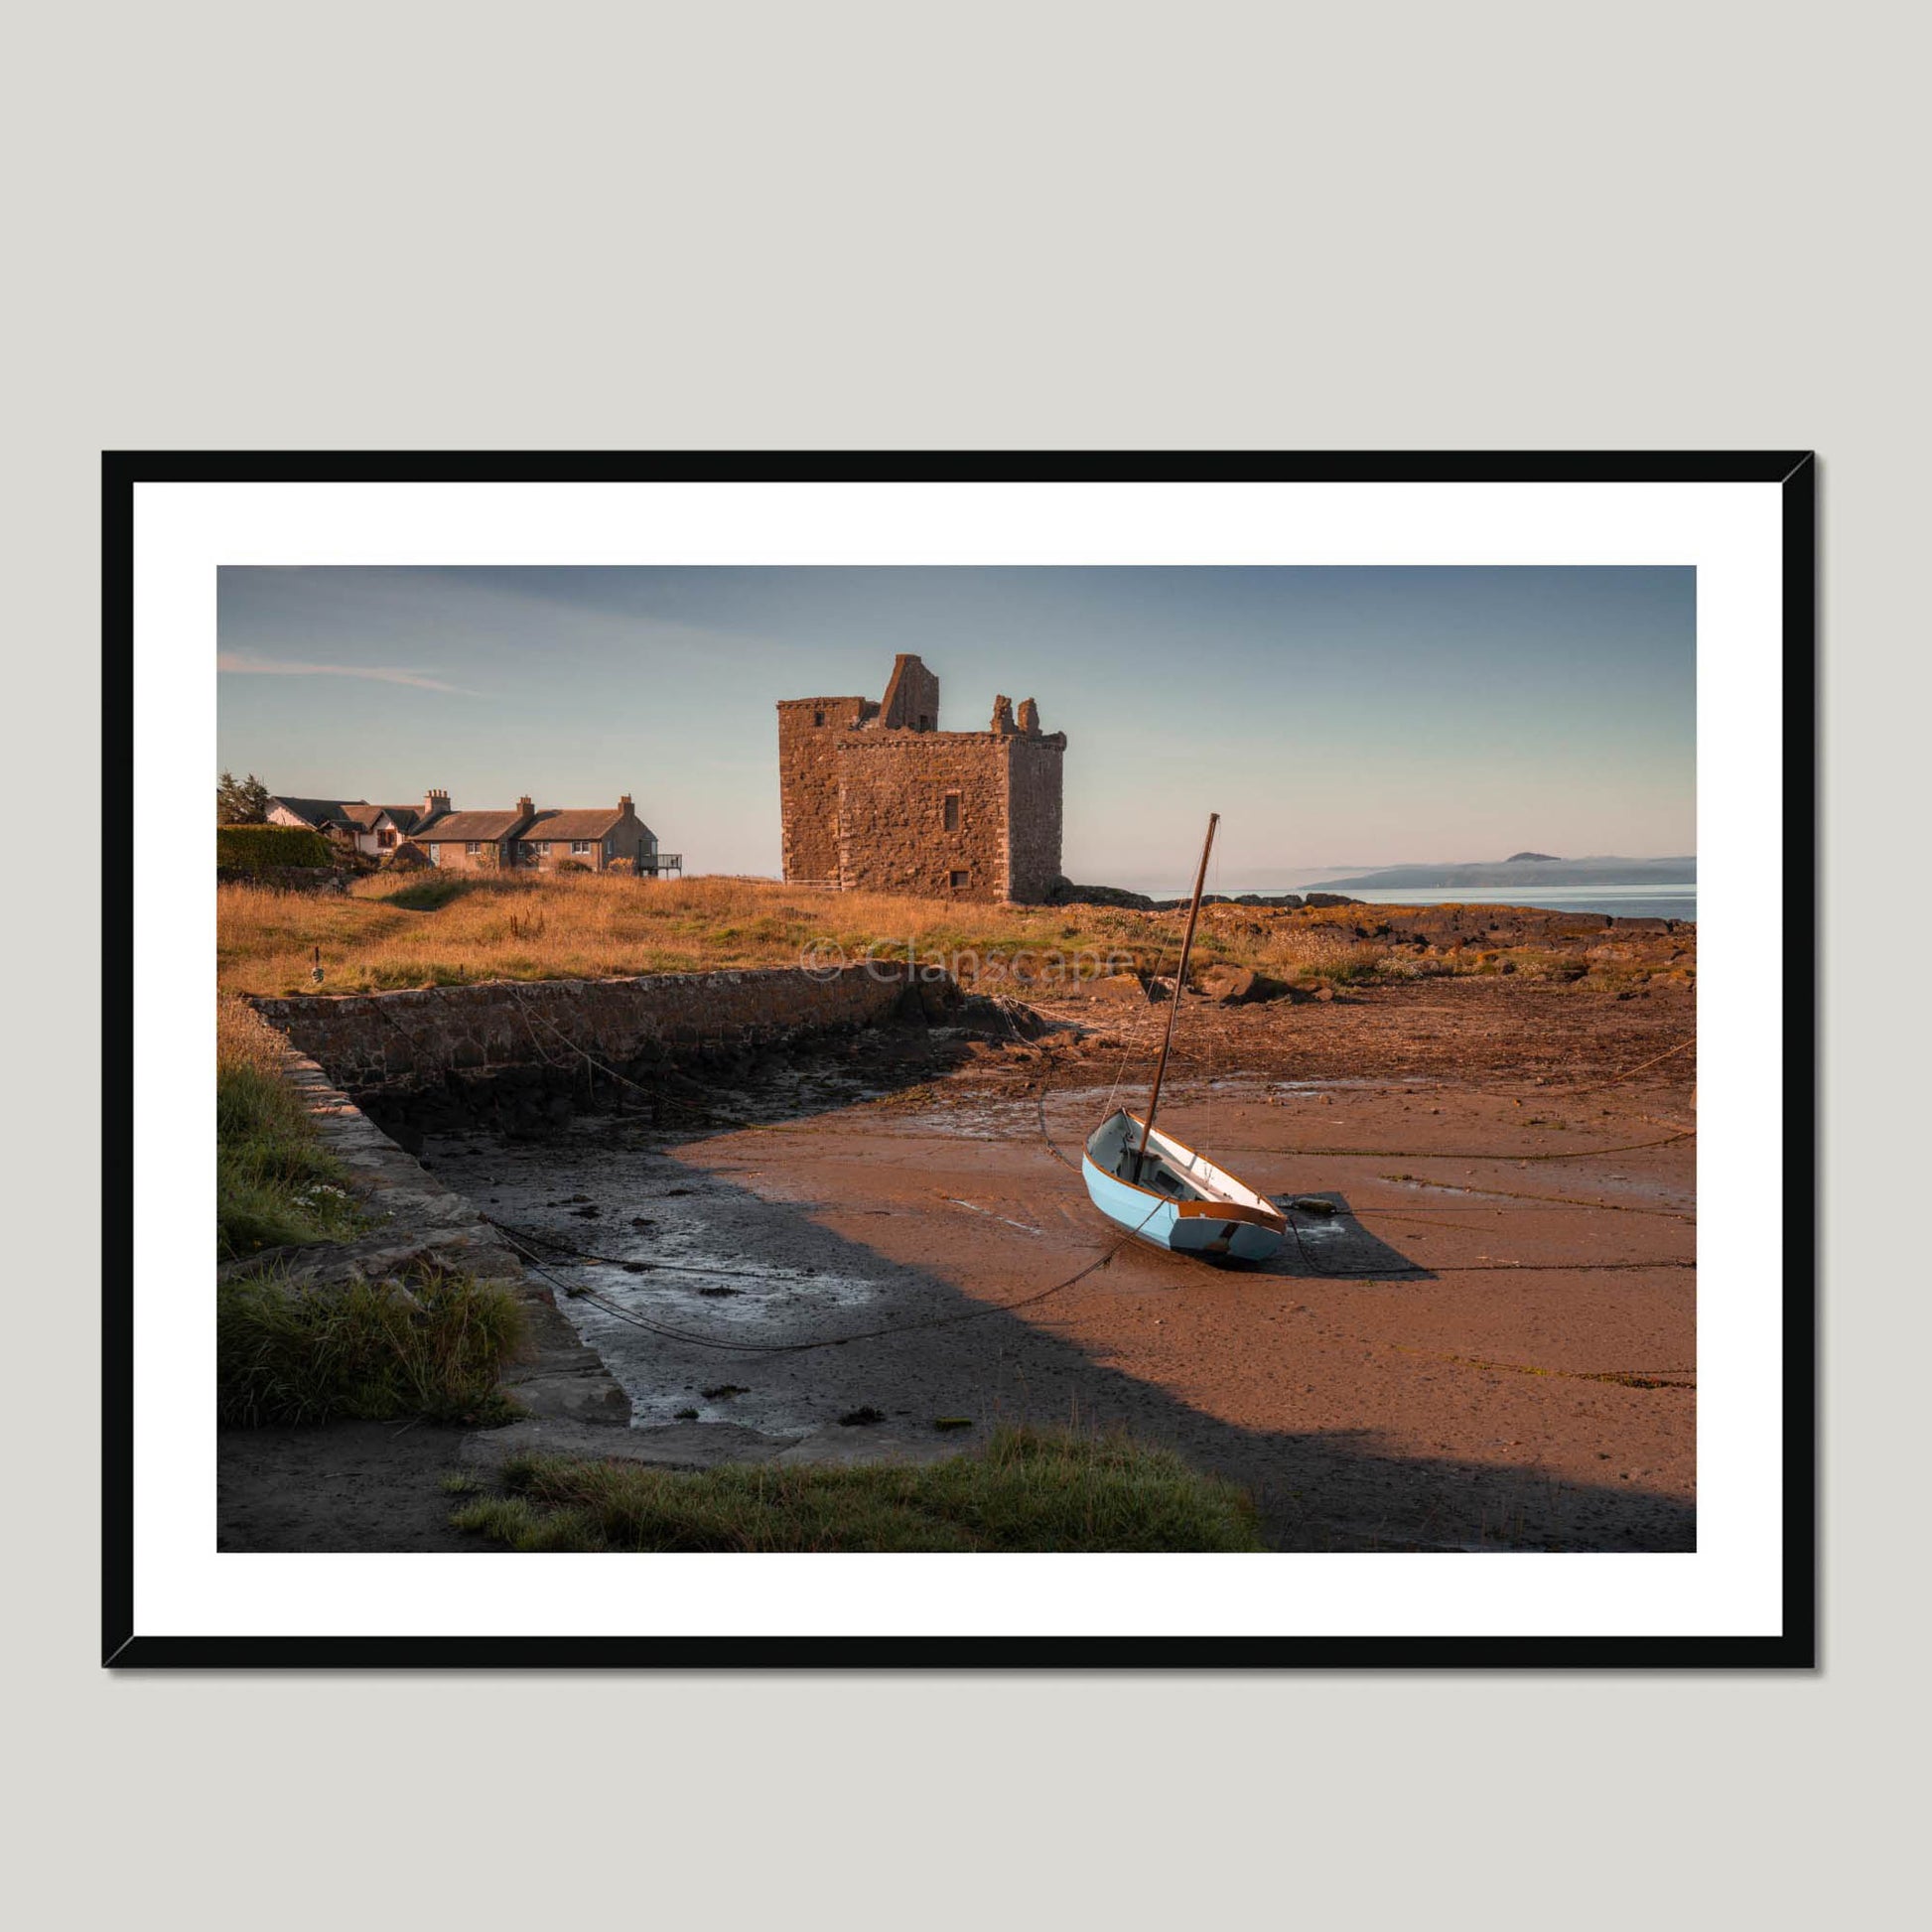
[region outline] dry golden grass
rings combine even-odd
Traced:
[[[217,1063],[223,1070],[244,1071],[266,1078],[278,1078],[287,1044],[283,1037],[242,1001],[224,992],[217,1000]]]
[[[1021,979],[1090,978],[1106,970],[1173,970],[1184,914],[1097,906],[1026,907],[804,890],[767,881],[711,876],[673,883],[621,876],[413,875],[362,880],[347,897],[296,895],[242,884],[218,888],[218,984],[227,992],[272,995],[347,993],[486,980],[616,976],[797,964],[812,949],[853,960],[874,952],[948,964],[967,982],[997,983],[1017,955]],[[1203,908],[1195,949],[1196,967],[1231,961],[1278,979],[1364,979],[1379,973],[1496,971],[1507,952],[1468,946],[1445,953],[1416,944],[1441,908],[1357,906],[1289,909],[1212,905]],[[1542,929],[1491,942],[1504,948],[1550,947],[1551,933]],[[1578,936],[1558,943],[1580,948],[1601,921],[1578,919]],[[324,978],[311,980],[318,949]]]
[[[902,954],[909,943],[921,958],[977,953],[1118,952],[1123,966],[1154,957],[1178,926],[1177,917],[1096,908],[1021,908],[869,895],[817,893],[760,881],[721,878],[653,882],[616,876],[455,879],[418,877],[364,881],[349,897],[311,897],[234,884],[219,888],[217,934],[220,985],[230,991],[280,996],[315,991],[310,972],[319,946],[324,992],[353,992],[498,978],[593,977],[795,964],[813,942],[824,941],[855,959],[870,949]]]

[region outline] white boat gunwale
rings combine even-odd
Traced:
[[[1117,1119],[1124,1119],[1131,1129],[1146,1131],[1146,1122],[1126,1109],[1119,1109],[1089,1135],[1082,1157],[1102,1176],[1149,1199],[1174,1209],[1178,1217],[1201,1217],[1249,1222],[1285,1234],[1289,1225],[1285,1214],[1278,1208],[1214,1199],[1199,1195],[1191,1199],[1179,1198],[1146,1186],[1104,1167],[1093,1158],[1092,1145]],[[1154,1129],[1149,1137],[1150,1145],[1173,1149],[1203,1170],[1261,1200],[1266,1199],[1232,1174],[1164,1130]],[[1182,1173],[1181,1179],[1193,1185],[1193,1177]]]

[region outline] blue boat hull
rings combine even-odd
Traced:
[[[1101,1213],[1127,1233],[1171,1252],[1259,1263],[1280,1251],[1287,1237],[1287,1220],[1273,1204],[1169,1136],[1156,1133],[1151,1143],[1151,1163],[1185,1193],[1175,1197],[1124,1179],[1112,1170],[1123,1140],[1137,1134],[1141,1123],[1124,1114],[1114,1116],[1094,1133],[1083,1156],[1082,1172],[1091,1200]],[[1109,1165],[1095,1161],[1096,1150]]]

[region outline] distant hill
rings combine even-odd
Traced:
[[[1568,861],[1534,853],[1519,853],[1508,861],[1403,865],[1364,872],[1357,876],[1322,879],[1322,889],[1345,893],[1354,889],[1422,890],[1523,886],[1593,886],[1695,883],[1697,876],[1694,855],[1641,860],[1606,855]]]

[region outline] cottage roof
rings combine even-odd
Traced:
[[[549,809],[536,812],[519,837],[528,840],[598,840],[608,835],[622,821],[624,814],[621,806],[577,809]]]
[[[525,821],[526,814],[518,809],[504,810],[469,810],[448,812],[416,827],[412,836],[418,843],[452,841],[499,841],[513,835]]]
[[[365,801],[305,798],[278,795],[270,798],[269,807],[280,806],[295,814],[312,827],[320,828],[331,823],[346,825],[361,822],[353,815],[357,810],[368,811],[373,809]]]
[[[283,806],[317,829],[331,824],[355,827],[363,831],[374,830],[385,816],[405,832],[424,815],[420,804],[384,805],[362,800],[320,799],[277,796],[270,799],[271,806]]]

